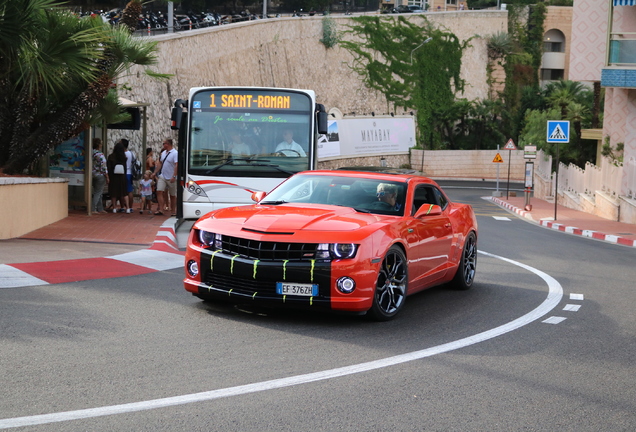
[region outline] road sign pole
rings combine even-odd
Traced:
[[[509,192],[510,176],[511,158],[511,151],[513,150],[509,150],[509,162],[508,169],[507,188],[507,201],[509,198]]]
[[[555,202],[554,215],[554,220],[557,221],[558,193],[558,183],[560,158],[559,151],[559,143],[569,143],[570,135],[570,122],[566,120],[561,120],[553,121],[547,120],[547,135],[546,142],[551,143],[556,143],[557,154],[555,172],[555,185],[554,198]]]
[[[499,193],[499,176],[500,172],[499,168],[500,166],[501,165],[497,164],[497,177],[496,188],[497,196],[499,196],[498,191]],[[497,145],[497,154],[499,154],[500,147],[501,146]]]
[[[558,188],[559,166],[559,145],[560,144],[556,143],[557,151],[555,182],[555,195],[554,199],[555,203],[554,212],[554,221],[557,221],[557,215],[558,193]]]

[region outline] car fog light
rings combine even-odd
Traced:
[[[355,282],[352,278],[348,277],[341,277],[336,281],[337,289],[341,292],[347,294],[352,293],[355,289]]]
[[[201,215],[201,211],[197,209],[196,211],[195,209],[195,214],[196,216],[200,216]]]
[[[198,264],[195,260],[190,260],[187,265],[187,269],[188,273],[191,277],[196,277],[199,273]]]

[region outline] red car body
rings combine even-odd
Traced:
[[[223,299],[238,303],[251,303],[277,307],[286,306],[361,313],[368,312],[378,320],[391,319],[403,308],[406,296],[436,285],[452,282],[460,289],[469,289],[473,284],[476,267],[477,222],[470,205],[451,202],[434,181],[418,175],[343,171],[309,171],[292,176],[266,196],[260,192],[257,204],[216,210],[203,216],[194,225],[187,244],[185,289],[204,300]],[[385,197],[382,188],[393,191],[399,202],[386,204],[378,202]]]

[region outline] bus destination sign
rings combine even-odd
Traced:
[[[234,108],[257,109],[291,109],[291,96],[284,96],[266,95],[260,94],[256,95],[252,94],[224,94],[220,95],[220,101],[213,92],[210,96],[210,107],[215,108],[219,106],[222,108]]]

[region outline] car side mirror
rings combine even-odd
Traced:
[[[414,217],[417,218],[421,218],[429,216],[440,215],[442,214],[442,209],[439,205],[427,204],[423,204],[416,212]]]
[[[254,201],[258,203],[259,202],[266,196],[266,192],[262,191],[258,191],[253,193],[252,192],[251,199]]]

